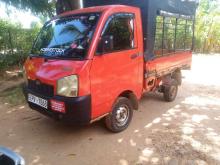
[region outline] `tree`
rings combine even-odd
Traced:
[[[42,26],[38,23],[32,23],[31,28],[29,29],[23,29],[21,24],[11,22],[10,20],[6,20],[0,19],[0,70],[6,68],[10,66],[18,65],[23,63],[30,51],[33,43],[41,27]]]
[[[40,14],[44,16],[52,17],[55,13],[60,14],[66,11],[72,10],[80,7],[80,0],[0,0],[1,1],[8,5],[13,6],[19,9],[24,10],[31,10],[34,14],[38,15]]]
[[[7,5],[16,7],[17,9],[26,10],[26,11],[31,10],[31,12],[37,15],[41,14],[41,15],[45,16],[49,16],[50,17],[54,15],[55,11],[55,5],[56,1],[54,0],[0,0],[1,1],[5,3]]]
[[[67,11],[79,8],[80,6],[80,0],[57,0],[56,5],[56,10],[57,14],[60,14],[66,11]]]
[[[220,52],[220,26],[220,6],[219,1],[215,0],[201,0],[200,3],[200,5],[197,12],[196,23],[196,29],[195,33],[196,39],[195,45],[196,43],[196,51],[205,53],[216,52]]]

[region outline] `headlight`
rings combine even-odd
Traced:
[[[78,95],[78,77],[76,75],[72,75],[72,76],[65,77],[59,80],[58,79],[57,86],[57,95],[68,97],[77,97]]]

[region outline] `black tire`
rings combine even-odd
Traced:
[[[112,132],[117,133],[124,131],[129,125],[132,119],[133,115],[133,108],[131,103],[129,99],[124,97],[121,97],[117,99],[117,100],[114,104],[112,108],[112,112],[105,118],[105,124],[107,128],[108,129]],[[124,123],[122,119],[121,121],[120,118],[124,119]],[[122,112],[125,112],[126,110],[126,115]],[[122,122],[119,122],[120,121]]]
[[[164,86],[164,97],[165,101],[170,102],[174,101],[177,95],[178,91],[178,82],[176,80],[172,80],[170,84],[171,85],[168,85]]]

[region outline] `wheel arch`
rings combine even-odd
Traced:
[[[117,97],[123,97],[127,98],[131,101],[132,107],[133,105],[134,110],[138,110],[139,108],[139,102],[137,96],[134,94],[135,93],[129,90],[128,90],[123,92]]]

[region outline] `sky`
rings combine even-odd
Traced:
[[[14,21],[12,22],[18,22],[22,24],[24,28],[30,28],[31,23],[34,22],[40,22],[40,19],[33,15],[32,15],[30,11],[28,12],[27,12],[16,10],[16,8],[12,7],[10,7],[10,10],[13,11],[13,14],[10,14],[10,18],[7,14],[7,12],[6,7],[4,3],[0,2],[0,18],[9,19]]]

